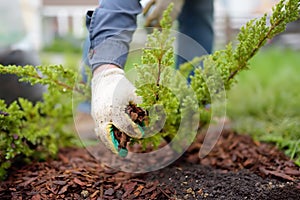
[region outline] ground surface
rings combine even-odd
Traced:
[[[96,161],[85,149],[75,148],[61,149],[57,160],[50,160],[46,162],[38,162],[13,169],[8,179],[0,184],[0,199],[107,199],[273,199],[288,199],[295,200],[300,199],[300,169],[294,165],[291,161],[273,146],[253,141],[249,136],[239,135],[231,131],[224,131],[217,144],[208,156],[199,160],[198,153],[203,141],[204,136],[200,134],[184,156],[171,165],[163,169],[149,173],[141,174],[131,174],[113,170]]]

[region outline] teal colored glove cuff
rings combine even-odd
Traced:
[[[115,149],[118,153],[118,155],[122,157],[126,157],[128,153],[128,150],[125,148],[119,148],[119,143],[117,139],[115,137],[114,132],[114,128],[116,127],[112,126],[110,128],[110,134],[112,141],[113,145]],[[145,134],[143,127],[139,125],[138,126],[142,134],[142,136],[144,136],[144,132]]]
[[[144,129],[145,125],[145,124],[143,121],[141,125],[138,125],[138,127],[142,134],[142,139],[144,137],[145,133]]]
[[[115,138],[113,128],[114,130],[114,126],[111,126],[110,130],[110,134],[112,139],[112,142],[116,151],[117,151],[119,156],[124,157],[126,157],[128,153],[128,150],[125,148],[120,148],[119,150],[119,143],[117,139]]]
[[[118,154],[119,156],[124,158],[125,157],[127,156],[128,152],[128,150],[124,148],[121,148],[118,152]]]

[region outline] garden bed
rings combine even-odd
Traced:
[[[61,149],[56,160],[49,160],[45,162],[38,162],[13,168],[10,172],[7,180],[0,184],[0,199],[294,199],[300,199],[300,169],[280,151],[272,145],[253,141],[249,136],[237,134],[230,130],[225,130],[209,155],[200,160],[198,154],[205,134],[199,134],[195,141],[181,158],[171,165],[163,169],[148,173],[140,174],[131,174],[114,170],[98,162],[84,148],[69,148]]]

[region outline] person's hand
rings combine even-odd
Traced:
[[[146,17],[145,26],[148,27],[159,27],[159,22],[162,17],[164,10],[166,10],[168,6],[170,3],[174,3],[174,6],[172,11],[171,14],[172,19],[175,20],[180,12],[184,2],[184,0],[150,0],[150,2],[148,2],[143,11],[144,16],[147,16],[145,15],[150,14]],[[147,13],[152,9],[150,9],[154,4],[155,6],[154,10],[150,13]]]
[[[95,71],[92,81],[92,94],[91,113],[94,120],[96,126],[95,131],[97,135],[106,146],[113,152],[125,158],[128,152],[126,148],[120,148],[120,141],[115,137],[114,133],[114,129],[117,129],[130,137],[141,138],[143,134],[142,129],[130,119],[130,117],[125,112],[125,108],[131,103],[140,103],[141,99],[135,93],[135,88],[130,81],[126,78],[122,69],[115,67],[113,67],[108,69],[104,69],[100,71]]]

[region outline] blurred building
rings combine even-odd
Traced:
[[[23,49],[38,49],[41,45],[41,24],[39,11],[40,5],[40,0],[0,0],[0,24],[1,28],[0,33],[0,45],[2,48]]]
[[[56,36],[63,37],[72,35],[79,38],[84,37],[86,33],[84,19],[87,10],[93,9],[98,5],[98,0],[8,0],[0,0],[0,23],[1,27],[0,34],[0,46],[7,43],[13,44],[17,48],[28,48],[28,46],[32,47],[37,50],[41,49],[46,43],[51,43]]]
[[[88,10],[93,10],[98,4],[98,0],[41,0],[42,10],[41,8],[42,22],[43,42],[47,44],[51,42],[56,36],[63,37],[72,35],[77,38],[82,38],[86,35],[85,20],[85,15]]]
[[[215,41],[217,48],[223,46],[234,39],[236,35],[239,31],[242,26],[246,24],[250,19],[262,17],[264,13],[270,13],[274,5],[280,1],[278,0],[220,0],[215,0],[215,13],[214,11],[215,19],[214,27],[215,33]]]
[[[12,65],[16,65],[20,66],[31,65],[35,66],[40,64],[39,57],[37,50],[40,48],[42,40],[40,14],[39,16],[40,0],[0,0],[0,64],[5,66]],[[8,104],[20,97],[28,99],[35,102],[42,99],[42,95],[46,88],[40,85],[36,85],[32,86],[28,83],[24,82],[20,83],[17,76],[10,74],[0,74],[0,99],[3,99]]]
[[[0,8],[4,6],[3,13],[8,12],[16,14],[22,13],[24,24],[20,26],[14,23],[9,24],[12,26],[0,25],[3,27],[15,27],[24,28],[23,32],[25,33],[26,37],[24,37],[32,43],[35,49],[40,49],[45,45],[50,44],[57,37],[67,38],[71,37],[83,39],[87,35],[87,31],[85,25],[85,15],[88,10],[94,10],[98,5],[98,0],[9,0],[11,1],[1,0],[1,4]],[[260,17],[263,13],[271,11],[272,6],[280,0],[215,0],[215,24],[214,24],[216,43],[221,45],[225,44],[233,38],[241,26],[254,17]],[[19,8],[6,9],[4,5],[15,1],[19,2]],[[299,30],[295,30],[295,26],[293,26],[294,37],[298,37]],[[142,0],[141,2],[144,6],[149,0]],[[286,37],[285,41],[290,40],[291,37]],[[144,18],[141,15],[139,19]],[[6,31],[8,29],[3,29],[2,31]],[[9,11],[14,9],[14,12]]]

